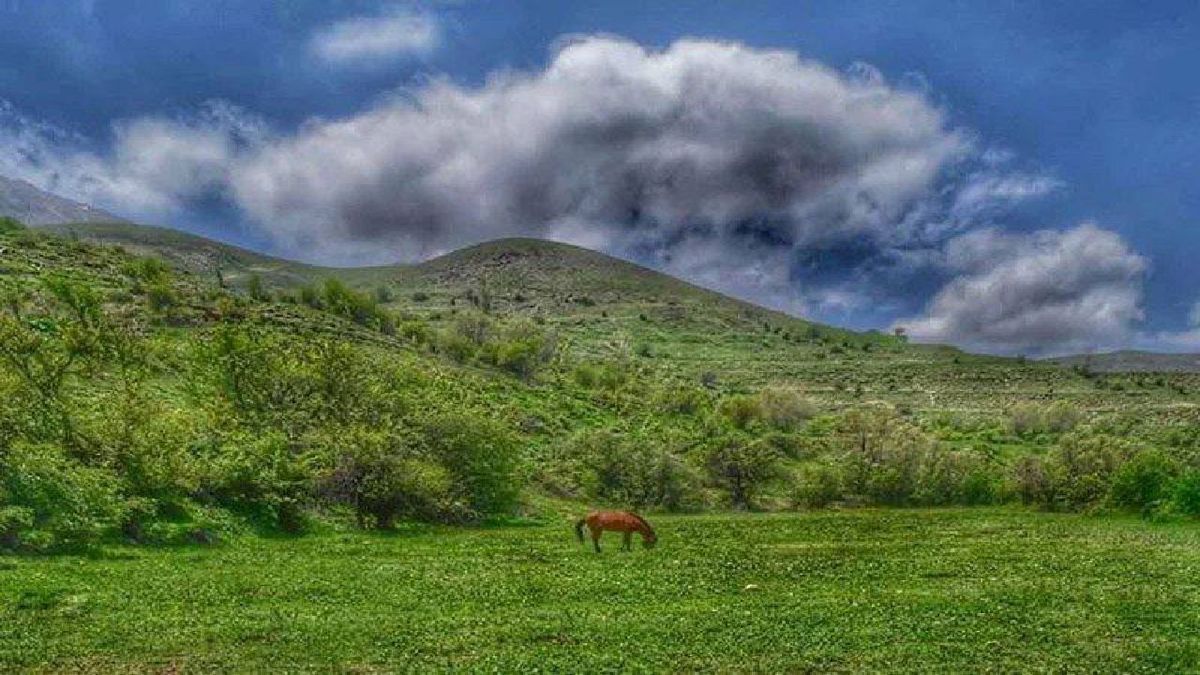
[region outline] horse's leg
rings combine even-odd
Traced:
[[[596,553],[600,553],[601,549],[599,544],[600,538],[603,532],[602,528],[598,527],[591,531],[591,536],[593,540],[594,548]]]
[[[631,551],[631,541],[632,533],[627,531],[623,533],[623,550],[627,551]]]

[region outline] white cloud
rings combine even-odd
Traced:
[[[268,136],[265,123],[237,108],[221,102],[208,102],[198,115],[178,118],[146,117],[115,124],[111,152],[101,154],[90,151],[83,140],[57,128],[33,122],[9,107],[0,107],[0,175],[19,177],[41,188],[77,200],[113,210],[124,216],[156,219],[181,213],[191,200],[223,194],[229,183],[229,173],[238,156],[248,148],[261,145]]]
[[[969,153],[969,141],[946,125],[942,112],[919,95],[890,88],[876,78],[849,78],[790,52],[759,50],[732,43],[687,40],[657,52],[613,38],[583,38],[565,44],[542,73],[496,75],[482,88],[464,88],[442,81],[370,111],[346,119],[313,123],[236,166],[232,185],[239,205],[282,241],[296,248],[386,246],[412,257],[492,237],[519,234],[541,236],[569,229],[609,243],[605,248],[670,247],[678,240],[773,240],[787,248],[849,237],[884,238],[913,203],[929,197],[940,173]]]
[[[992,220],[1014,204],[1052,192],[1060,183],[1040,174],[1008,170],[1011,152],[980,149],[969,132],[953,128],[924,92],[890,85],[877,69],[860,64],[843,74],[789,52],[707,40],[683,40],[657,51],[611,37],[583,37],[564,42],[540,72],[500,72],[475,88],[438,80],[360,113],[333,120],[313,119],[289,134],[271,135],[260,121],[227,105],[212,105],[193,118],[146,117],[116,125],[113,150],[99,154],[41,130],[22,134],[23,143],[9,144],[0,129],[0,171],[126,215],[162,217],[214,196],[228,201],[275,240],[283,253],[324,262],[378,262],[419,259],[479,241],[512,235],[553,238],[638,258],[698,283],[791,311],[849,311],[877,292],[897,293],[894,276],[886,288],[865,268],[885,260],[907,270],[933,260],[960,276],[939,297],[999,270],[948,266],[947,251],[970,246],[965,237],[943,252],[944,241]],[[381,20],[415,17],[402,12],[372,19],[354,19],[329,27],[312,43],[331,54],[385,55],[388,30],[373,34]],[[925,335],[1014,349],[1015,338],[961,330],[945,298],[924,321]],[[1049,233],[1026,247],[1030,252],[1049,245]],[[993,232],[998,247],[1023,248]],[[1084,304],[1097,298],[1081,283]]]
[[[949,241],[941,253],[941,265],[957,274],[931,300],[923,316],[897,321],[913,338],[921,341],[950,342],[991,351],[1014,353],[1041,353],[1081,351],[1124,345],[1133,337],[1133,325],[1142,319],[1141,286],[1148,262],[1130,249],[1121,236],[1088,223],[1065,231],[1041,231],[1026,235],[1005,233],[990,229],[967,233]]]
[[[397,8],[388,13],[377,16],[361,16],[344,19],[318,30],[310,39],[310,48],[313,54],[324,61],[341,65],[379,62],[405,57],[427,55],[436,49],[441,40],[441,28],[435,16],[424,13],[419,13]]]

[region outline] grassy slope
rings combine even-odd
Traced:
[[[215,549],[127,550],[107,559],[0,560],[0,668],[91,671],[332,669],[365,672],[420,669],[599,671],[926,671],[1181,672],[1200,668],[1200,590],[1194,572],[1200,564],[1200,533],[1193,527],[1147,524],[1139,520],[979,510],[825,512],[804,515],[669,517],[657,519],[662,545],[653,551],[617,552],[614,538],[599,557],[574,543],[566,522],[536,527],[472,530],[420,529],[389,535],[354,533],[318,535],[295,540],[251,539]]]
[[[971,415],[993,415],[1021,401],[1069,400],[1083,408],[1100,412],[1132,411],[1139,417],[1175,422],[1200,420],[1200,373],[1117,374],[1091,379],[1056,364],[967,354],[949,347],[904,344],[886,335],[855,333],[812,323],[708,291],[645,268],[578,247],[536,240],[512,239],[481,244],[421,264],[347,269],[314,267],[266,256],[176,231],[131,225],[89,224],[56,227],[90,240],[116,243],[139,253],[154,253],[203,278],[213,279],[218,264],[231,285],[240,285],[256,273],[271,287],[287,289],[335,276],[360,289],[388,288],[394,296],[393,310],[437,322],[449,322],[469,305],[468,294],[488,294],[494,314],[537,317],[558,330],[574,354],[599,359],[624,358],[637,349],[648,354],[643,363],[663,376],[694,380],[712,372],[723,389],[744,390],[773,384],[800,388],[814,399],[837,406],[881,399],[928,411],[949,411]]]

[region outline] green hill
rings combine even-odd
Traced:
[[[216,282],[218,268],[229,287],[244,289],[253,277],[279,296],[295,296],[300,289],[333,277],[360,291],[380,297],[388,310],[443,328],[469,308],[484,307],[492,317],[536,319],[567,341],[576,355],[599,359],[638,356],[639,361],[672,377],[719,382],[722,388],[743,391],[769,386],[797,387],[814,399],[841,406],[879,399],[927,410],[996,415],[1023,401],[1068,400],[1083,408],[1109,412],[1136,408],[1152,415],[1177,416],[1183,391],[1194,391],[1194,380],[1184,371],[1161,380],[1117,372],[1102,378],[1056,367],[1055,363],[969,354],[948,346],[910,344],[887,334],[854,332],[811,322],[730,298],[626,261],[567,244],[527,239],[508,239],[479,244],[420,264],[353,268],[319,267],[276,258],[177,231],[129,224],[73,224],[47,228],[88,241],[120,245],[134,253],[156,255],[194,276]]]
[[[396,518],[458,522],[554,512],[563,499],[673,510],[845,504],[936,505],[1026,501],[1064,509],[1091,508],[1112,498],[1131,505],[1149,497],[1109,497],[1119,467],[1150,452],[1165,452],[1171,477],[1200,456],[1200,410],[1194,373],[1097,375],[1039,362],[972,355],[947,347],[912,345],[892,336],[835,329],[757,307],[574,245],[519,239],[484,243],[419,265],[345,269],[304,266],[176,232],[121,224],[10,232],[0,236],[0,390],[10,404],[0,411],[0,547],[54,548],[118,534],[141,542],[204,538],[244,526],[299,531],[326,520],[387,528]]]

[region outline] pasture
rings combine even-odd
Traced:
[[[656,516],[659,547],[620,552],[618,535],[606,534],[600,556],[576,542],[569,521],[470,529],[412,525],[392,533],[328,531],[298,538],[248,537],[210,547],[114,547],[92,556],[0,557],[0,670],[171,672],[298,670],[377,672],[420,670],[521,671],[977,671],[1178,672],[1200,668],[1200,530],[1195,524],[1151,523],[1136,519],[1002,509],[860,510],[760,515]]]

